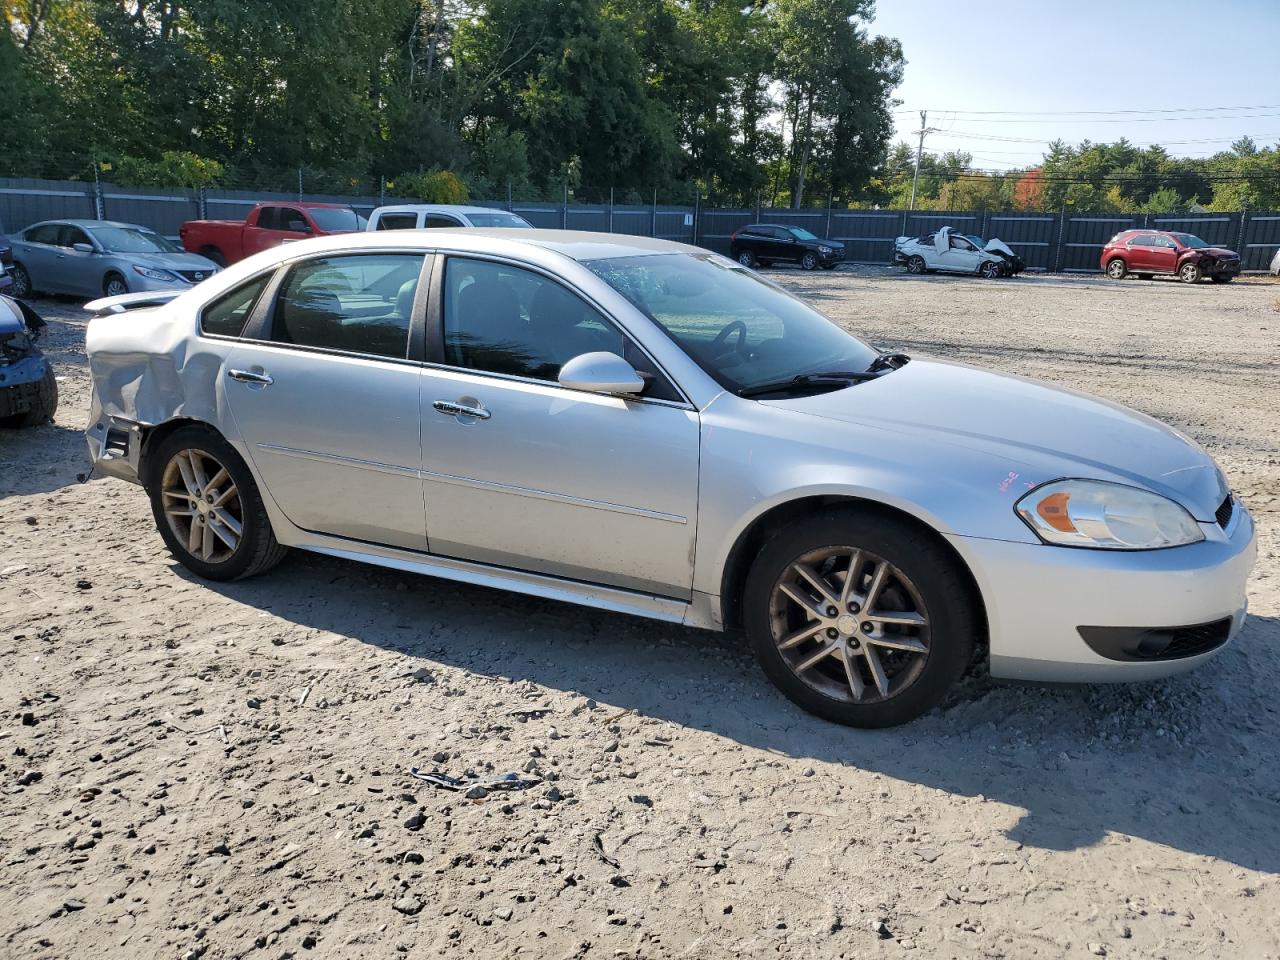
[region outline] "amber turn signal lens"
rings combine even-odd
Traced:
[[[1036,511],[1043,520],[1052,528],[1064,533],[1071,533],[1077,531],[1070,517],[1068,511],[1070,496],[1068,492],[1060,491],[1044,498],[1036,507]]]

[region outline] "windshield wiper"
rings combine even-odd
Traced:
[[[871,380],[878,379],[881,373],[871,371],[857,372],[847,371],[833,371],[797,375],[790,379],[746,387],[737,391],[739,396],[745,398],[811,387],[840,387]]]
[[[886,353],[878,356],[867,369],[867,373],[876,373],[882,371],[895,370],[906,364],[911,359],[908,355],[900,353]]]

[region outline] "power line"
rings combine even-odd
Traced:
[[[1048,111],[955,110],[935,109],[937,113],[978,116],[983,115],[1018,116],[1100,116],[1123,115],[1202,113],[1222,111],[1280,110],[1280,104],[1265,105],[1200,107],[1123,109],[1115,110],[1082,110]],[[917,113],[913,110],[895,111],[895,115],[905,115]]]

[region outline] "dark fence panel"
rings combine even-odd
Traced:
[[[72,181],[51,181],[27,178],[0,179],[0,229],[13,233],[39,221],[53,219],[96,218],[94,184]]]
[[[1244,220],[1240,253],[1242,257],[1242,268],[1247,271],[1261,271],[1269,269],[1270,263],[1280,245],[1280,212],[1262,212],[1255,214],[1246,214]]]
[[[894,240],[900,236],[920,236],[949,225],[963,233],[1001,239],[1022,256],[1032,270],[1098,272],[1101,249],[1112,236],[1125,229],[1144,228],[1192,232],[1210,243],[1240,250],[1245,271],[1265,271],[1280,245],[1280,212],[1169,214],[859,210],[837,209],[706,208],[657,204],[592,204],[490,200],[474,201],[475,205],[511,210],[539,228],[563,228],[662,238],[696,245],[728,255],[732,233],[752,223],[791,224],[846,244],[848,262],[876,264],[892,263]],[[12,233],[43,219],[102,218],[142,224],[173,238],[184,221],[200,218],[241,220],[257,203],[298,201],[298,195],[279,192],[132,187],[76,181],[0,178],[0,226]],[[415,203],[412,198],[303,194],[304,201],[345,204],[367,217],[378,204]]]

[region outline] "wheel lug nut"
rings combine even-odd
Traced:
[[[872,633],[873,629],[873,625],[869,622],[864,622],[861,628],[863,633],[868,634]]]
[[[838,615],[838,610],[834,607],[829,607],[827,610],[827,616],[834,617]]]
[[[826,632],[827,632],[828,637],[834,639],[839,635],[837,630],[833,628],[829,628]]]
[[[850,612],[856,614],[860,612],[860,605],[856,602],[851,602],[849,605]]]

